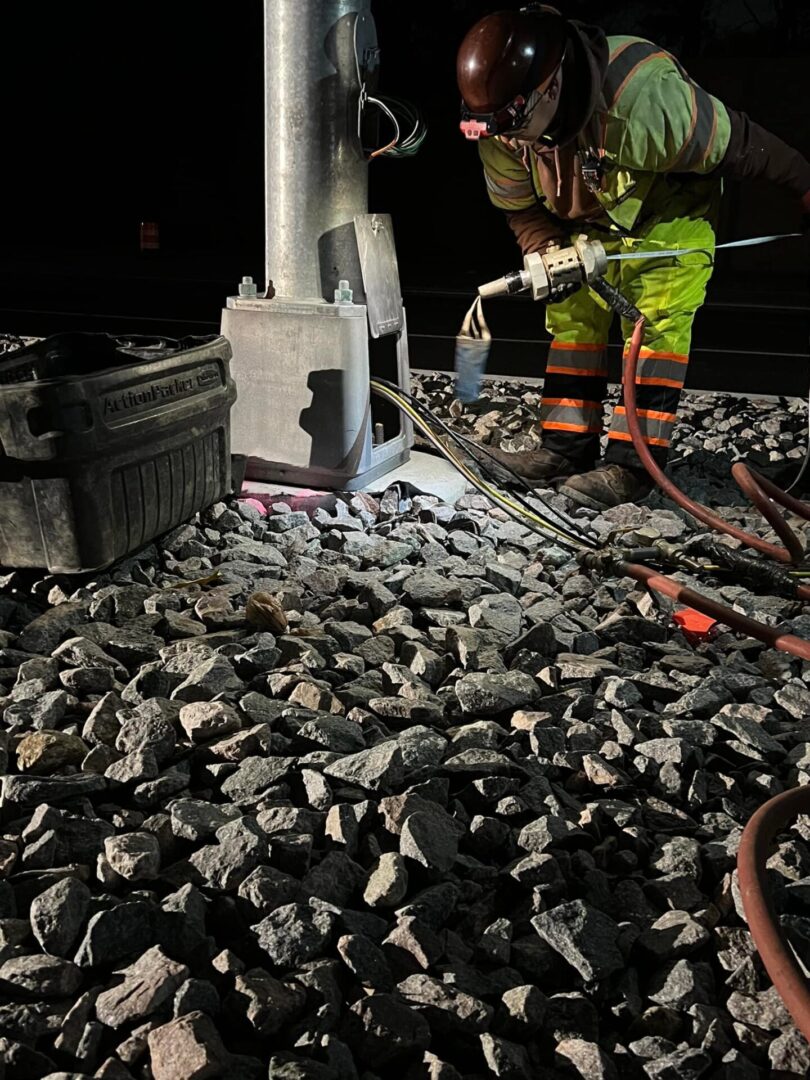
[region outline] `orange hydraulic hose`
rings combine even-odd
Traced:
[[[810,787],[799,787],[780,794],[761,807],[748,823],[742,835],[737,861],[741,896],[744,910],[755,943],[768,974],[802,1034],[810,1042],[810,989],[799,966],[781,933],[769,902],[766,865],[773,840],[799,815],[810,813]]]
[[[804,553],[800,540],[768,497],[810,521],[810,506],[795,499],[740,462],[731,471],[739,485],[754,503],[783,542],[785,547],[770,543],[730,523],[704,506],[691,499],[665,475],[652,456],[642,436],[638,420],[636,401],[636,375],[646,321],[643,317],[636,322],[624,366],[623,380],[624,400],[628,429],[637,453],[654,482],[674,501],[698,520],[711,527],[736,538],[746,545],[781,562],[800,563]],[[804,599],[810,599],[810,589],[798,586],[797,595]]]
[[[810,642],[791,634],[785,634],[774,628],[752,619],[689,588],[668,577],[640,564],[630,563],[619,563],[618,571],[645,585],[652,590],[677,602],[682,603],[713,618],[736,631],[761,641],[771,647],[810,662]]]

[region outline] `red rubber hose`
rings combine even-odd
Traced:
[[[800,787],[780,794],[761,807],[748,823],[742,835],[737,862],[742,903],[752,936],[768,974],[802,1034],[810,1043],[810,991],[802,971],[782,935],[769,901],[766,866],[772,842],[798,815],[810,813],[810,787]]]
[[[785,634],[774,628],[752,619],[689,588],[669,577],[640,564],[630,563],[620,563],[618,571],[642,583],[650,589],[677,602],[682,603],[713,618],[736,631],[761,641],[771,647],[810,662],[810,642],[791,634]]]
[[[799,563],[805,554],[800,540],[770,500],[779,503],[810,521],[810,506],[792,497],[742,463],[735,465],[731,471],[735,479],[783,542],[785,547],[770,543],[730,523],[704,506],[691,499],[666,476],[652,456],[643,438],[638,421],[636,399],[636,376],[646,321],[642,318],[636,323],[624,365],[623,381],[624,399],[628,428],[636,451],[650,476],[663,492],[695,518],[714,529],[736,538],[746,545],[781,562]],[[810,588],[799,586],[796,594],[804,599],[810,599]]]

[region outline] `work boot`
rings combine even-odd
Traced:
[[[559,490],[564,495],[580,505],[597,510],[602,510],[627,503],[636,503],[650,494],[653,486],[652,482],[645,472],[630,469],[615,463],[602,463],[591,471],[578,475],[571,476]]]
[[[475,454],[475,460],[480,461],[482,470],[492,467],[494,477],[502,484],[508,484],[514,482],[509,474],[498,469],[492,459],[503,465],[531,485],[537,487],[550,487],[553,483],[571,477],[582,467],[582,463],[577,463],[553,451],[543,448],[513,453],[491,447],[486,447],[487,453]]]

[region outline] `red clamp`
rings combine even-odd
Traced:
[[[718,621],[691,608],[685,608],[675,612],[672,619],[682,630],[686,639],[693,645],[697,645],[709,641],[717,634]]]

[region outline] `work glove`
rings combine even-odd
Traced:
[[[553,287],[545,301],[548,304],[555,304],[560,303],[566,300],[581,288],[581,283],[577,282],[572,282]]]

